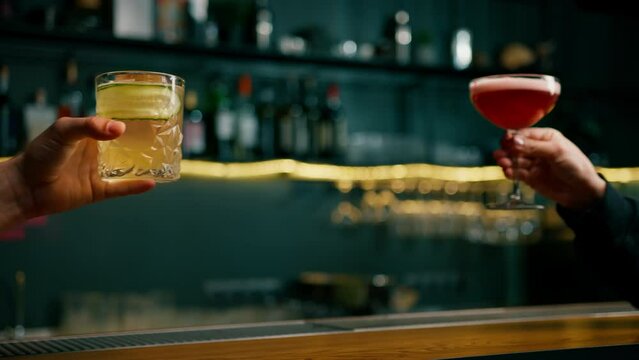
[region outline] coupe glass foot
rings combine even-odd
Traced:
[[[488,203],[484,204],[486,209],[493,210],[544,210],[545,208],[543,205],[524,202],[521,200],[511,199],[506,202],[502,203]]]

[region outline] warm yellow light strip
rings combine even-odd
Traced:
[[[427,164],[411,164],[376,166],[362,166],[358,167],[316,164],[296,162],[295,170],[290,174],[290,178],[300,180],[323,181],[388,181],[402,179],[430,179],[446,181],[461,181],[470,182],[503,180],[504,178],[500,168],[495,166],[485,167],[450,167]]]
[[[605,177],[609,182],[616,183],[626,183],[635,182],[639,181],[639,167],[635,167],[631,168],[597,168],[597,171]]]
[[[191,160],[183,160],[181,164],[181,175],[217,179],[245,179],[272,178],[286,175],[293,171],[295,167],[295,161],[286,159],[280,160],[272,160],[259,162],[243,163],[225,163]]]
[[[487,167],[449,167],[426,164],[417,164],[374,166],[345,166],[308,163],[287,159],[247,163],[220,163],[203,161],[183,160],[181,174],[185,176],[201,177],[219,179],[235,179],[268,178],[283,177],[294,180],[335,182],[340,181],[387,181],[401,179],[418,179],[425,178],[446,181],[460,181],[471,182],[504,180],[501,169],[495,166]]]
[[[445,181],[476,182],[501,181],[505,179],[499,166],[465,167],[444,166],[429,164],[409,164],[374,166],[346,166],[309,163],[288,159],[281,159],[258,162],[244,163],[220,163],[204,161],[182,160],[182,175],[220,179],[231,179],[272,178],[281,177],[294,180],[339,182],[340,181],[388,181],[406,179],[428,179]],[[611,182],[618,183],[627,183],[639,181],[639,167],[635,168],[598,168],[597,170]]]
[[[446,181],[469,182],[480,182],[505,180],[500,168],[496,166],[472,167],[458,167],[427,164],[411,164],[372,166],[346,166],[308,163],[289,159],[279,159],[258,162],[236,163],[227,163],[193,160],[182,160],[181,175],[187,177],[197,177],[213,179],[254,179],[285,178],[294,180],[335,182],[342,181],[388,181],[406,179],[428,179]],[[605,168],[601,167],[596,169],[610,182],[617,183],[639,182],[639,167],[627,168]],[[8,160],[10,157],[2,157],[0,162]]]

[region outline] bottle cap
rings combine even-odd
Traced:
[[[339,98],[340,96],[340,90],[338,85],[336,84],[330,84],[327,90],[327,98]]]
[[[66,78],[67,84],[71,85],[76,83],[78,78],[78,67],[76,61],[72,59],[67,62],[66,67]]]
[[[238,81],[238,91],[241,96],[243,96],[247,97],[251,96],[252,90],[252,80],[250,75],[248,74],[245,74],[241,75]]]
[[[0,69],[0,92],[4,93],[8,92],[9,82],[9,74],[10,74],[8,65],[4,64]]]
[[[401,10],[395,13],[395,21],[400,25],[406,25],[409,21],[410,17],[407,11],[403,10]]]
[[[187,110],[191,110],[195,109],[198,105],[198,97],[197,93],[193,90],[188,90],[185,95],[185,107]]]
[[[42,105],[46,104],[47,100],[47,93],[45,89],[43,88],[38,88],[35,93],[35,102],[38,104]]]
[[[18,286],[23,286],[26,281],[26,276],[24,272],[20,270],[16,272],[15,276],[16,284],[20,285]]]

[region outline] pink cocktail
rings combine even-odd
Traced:
[[[514,74],[504,77],[486,77],[477,79],[471,82],[470,89],[471,100],[477,110],[487,119],[500,128],[514,130],[532,126],[540,120],[553,109],[561,91],[560,83],[552,76],[537,78],[514,77]]]
[[[514,132],[520,129],[533,126],[553,109],[561,92],[561,86],[559,80],[553,76],[533,74],[509,74],[505,75],[495,75],[478,78],[471,81],[469,87],[471,101],[479,113],[488,120],[500,128]],[[540,209],[544,206],[526,203],[522,200],[517,175],[517,159],[513,159],[514,165],[514,188],[509,200],[502,204],[488,204],[487,208],[498,209]]]

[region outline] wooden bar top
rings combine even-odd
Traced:
[[[304,334],[236,340],[228,340],[108,350],[61,353],[18,358],[40,360],[77,359],[129,359],[136,360],[159,359],[376,359],[429,359],[456,358],[541,351],[589,348],[596,347],[639,344],[639,313],[631,309],[616,311],[567,312],[563,316],[560,312],[547,315],[542,311],[539,316],[517,317],[514,310],[512,316],[501,319],[462,321],[471,313],[465,312],[441,312],[439,316],[458,316],[463,320],[444,323],[434,322],[405,326],[383,326],[314,334]],[[410,319],[410,314],[405,314],[404,319]],[[343,321],[356,321],[357,317]]]

